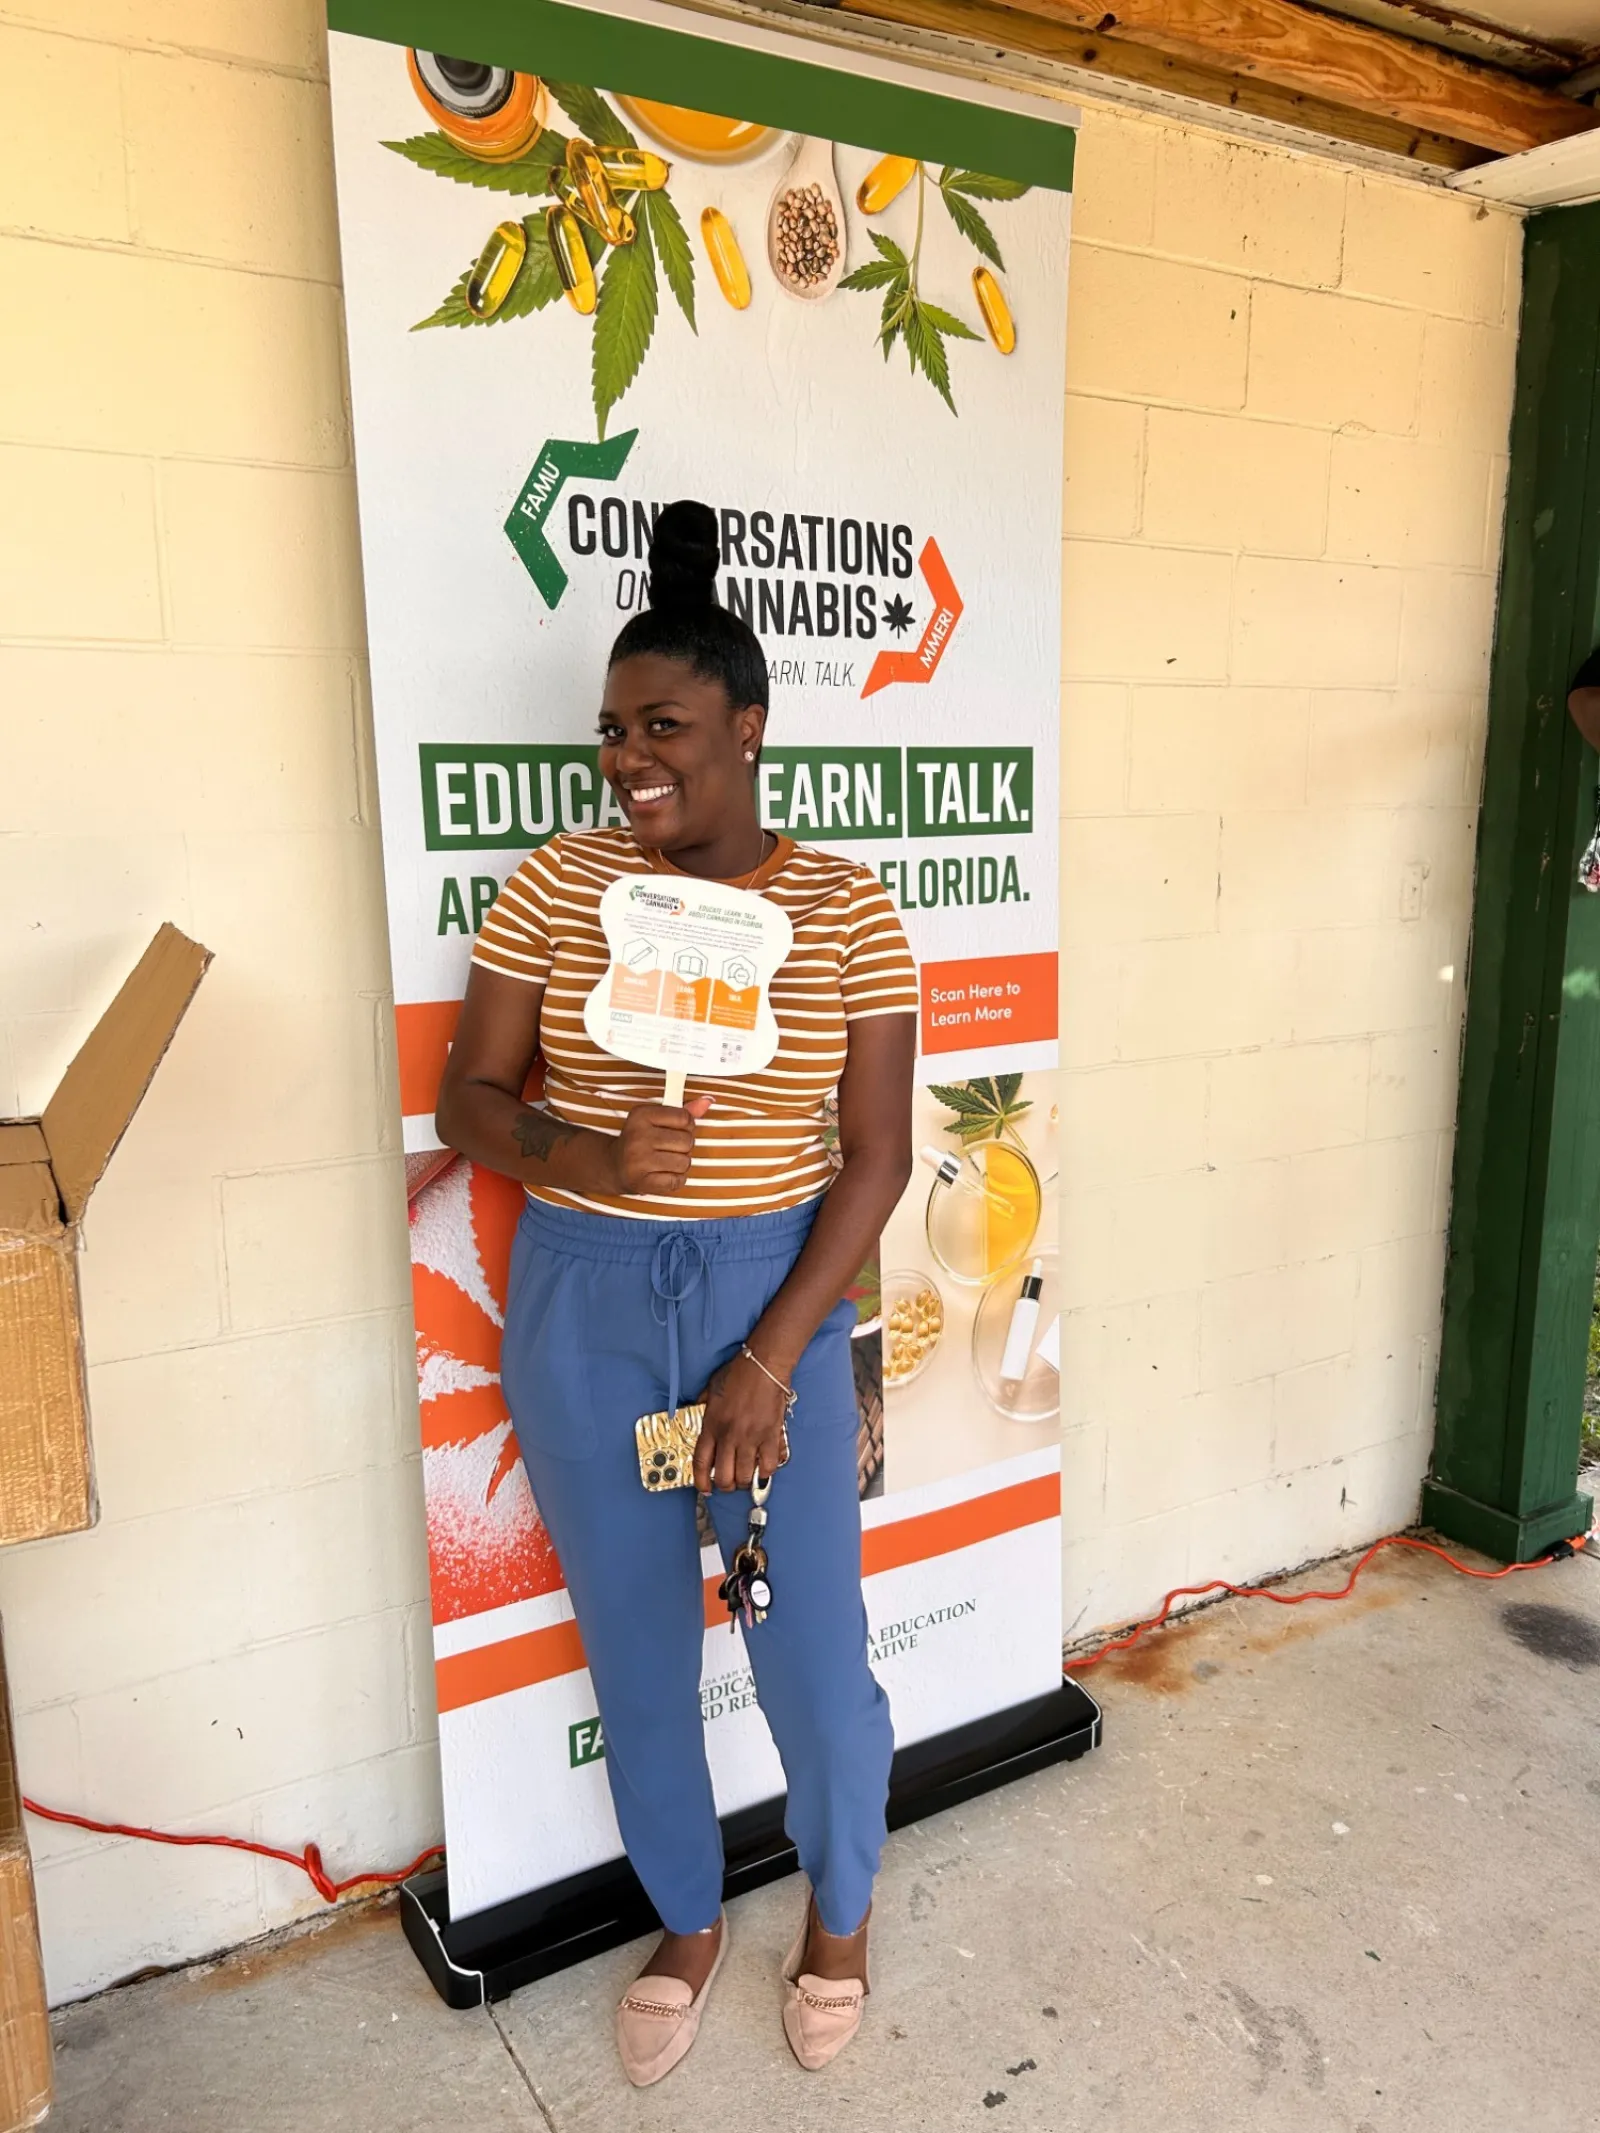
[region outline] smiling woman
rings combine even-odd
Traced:
[[[735,1586],[746,1545],[761,1558],[738,1588],[756,1687],[789,1781],[786,1822],[814,1891],[786,1972],[785,2032],[803,2066],[820,2068],[856,2033],[867,1988],[866,1922],[884,1829],[892,1734],[887,1702],[867,1665],[848,1288],[909,1178],[917,979],[903,931],[885,892],[868,870],[761,828],[755,792],[769,696],[766,661],[749,624],[716,605],[717,519],[704,504],[676,503],[661,514],[650,549],[650,607],[626,624],[611,652],[599,721],[600,765],[628,827],[558,835],[516,869],[483,926],[437,1113],[441,1140],[525,1184],[529,1198],[512,1256],[501,1377],[536,1501],[561,1559],[601,1710],[609,1781],[625,1847],[667,1930],[617,2014],[618,2051],[636,2084],[657,2081],[689,2050],[725,1946],[721,1840],[705,1755],[699,1693],[705,1621],[693,1496],[640,1487],[634,1434],[640,1418],[681,1414],[680,1390],[705,1403],[693,1464]],[[659,1072],[609,1056],[588,1035],[583,1007],[611,966],[599,905],[611,882],[645,873],[727,883],[781,907],[795,938],[768,991],[779,1048],[761,1072],[691,1084],[683,1106],[659,1102]],[[541,1108],[521,1096],[537,1051],[547,1068]],[[828,1101],[838,1091],[838,1167],[827,1149]]]

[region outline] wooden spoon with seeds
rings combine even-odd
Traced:
[[[834,143],[824,138],[801,136],[791,164],[774,189],[767,220],[767,251],[774,276],[783,292],[803,302],[820,302],[833,294],[846,268],[847,232],[844,203],[837,184]]]

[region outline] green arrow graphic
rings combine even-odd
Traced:
[[[503,528],[549,609],[555,608],[569,583],[568,573],[551,546],[543,527],[568,476],[578,476],[614,480],[621,470],[639,433],[636,429],[599,443],[555,439],[545,441]]]

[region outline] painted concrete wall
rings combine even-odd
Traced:
[[[1429,1452],[1476,817],[1519,295],[1519,222],[1448,195],[1124,116],[1089,114],[1083,137],[1069,329],[1065,575],[1062,992],[1065,1221],[1073,1312],[1063,1350],[1079,1407],[1064,1436],[1068,1634],[1148,1610],[1167,1588],[1220,1576],[1238,1581],[1364,1541],[1414,1519]]]
[[[103,1519],[97,1531],[0,1557],[0,1595],[28,1790],[106,1817],[321,1842],[334,1872],[404,1860],[439,1833],[404,1240],[321,32],[317,0],[0,0],[0,65],[12,95],[0,153],[0,377],[0,1111],[34,1111],[158,921],[169,916],[214,947],[218,961],[88,1215],[83,1273]],[[1070,1261],[1067,1615],[1080,1629],[1142,1607],[1188,1572],[1256,1574],[1404,1521],[1424,1462],[1496,527],[1513,352],[1516,225],[1457,202],[1122,116],[1091,115],[1082,154],[1069,385],[1064,961]],[[143,1965],[205,1953],[319,1906],[298,1875],[231,1854],[99,1841],[33,1826],[51,1993],[72,1998]]]

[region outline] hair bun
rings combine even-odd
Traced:
[[[654,525],[649,550],[649,607],[656,611],[701,612],[715,605],[715,579],[720,560],[717,517],[710,507],[700,501],[681,500],[664,507]]]

